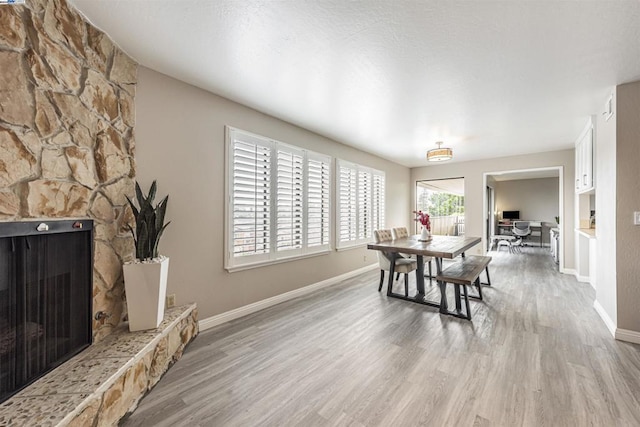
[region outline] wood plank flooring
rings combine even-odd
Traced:
[[[139,408],[121,424],[125,426],[588,426],[640,426],[640,346],[614,341],[592,306],[595,293],[589,284],[578,283],[572,276],[558,274],[546,249],[524,248],[525,254],[491,253],[493,260],[490,266],[493,286],[483,288],[485,301],[472,301],[473,322],[438,314],[436,309],[390,298],[377,291],[379,271],[375,271],[204,332],[190,345],[183,357],[142,401]],[[437,286],[428,282],[429,298],[437,298]],[[397,292],[403,292],[402,278],[397,283]],[[416,290],[413,276],[410,289]]]

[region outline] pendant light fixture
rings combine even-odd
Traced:
[[[427,153],[427,160],[430,162],[440,162],[444,161],[451,160],[453,156],[452,148],[443,148],[440,146],[444,143],[441,140],[435,143],[439,148],[428,150]]]

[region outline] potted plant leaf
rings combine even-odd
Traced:
[[[129,225],[135,244],[135,260],[127,263],[123,266],[129,324],[130,331],[136,331],[157,328],[163,319],[164,314],[169,258],[158,254],[158,247],[160,239],[164,231],[169,224],[164,222],[168,199],[168,195],[154,206],[154,201],[157,189],[157,184],[154,180],[146,197],[137,182],[135,186],[137,205],[127,197],[131,209],[135,220],[135,229]]]

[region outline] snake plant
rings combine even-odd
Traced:
[[[157,184],[154,179],[146,198],[137,182],[135,186],[136,196],[139,208],[127,197],[135,219],[135,231],[129,224],[128,227],[132,234],[135,242],[136,252],[136,258],[139,260],[146,260],[158,257],[158,245],[163,232],[170,222],[164,223],[165,214],[168,200],[168,195],[154,207],[153,204],[157,189]]]

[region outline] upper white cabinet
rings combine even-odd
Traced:
[[[585,128],[580,135],[576,142],[575,155],[575,189],[576,193],[582,193],[590,191],[595,188],[594,171],[594,138],[595,132],[593,119],[590,119]]]

